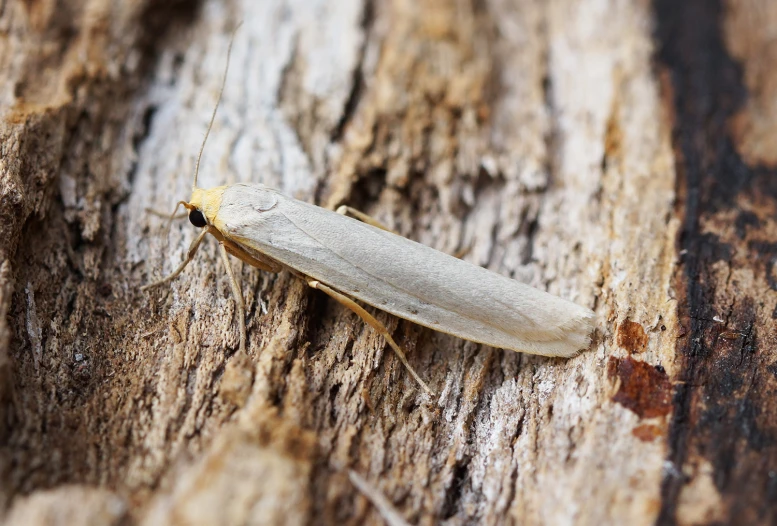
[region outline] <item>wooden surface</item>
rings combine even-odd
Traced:
[[[0,5],[0,161],[0,516],[12,524],[381,524],[385,520],[368,495],[351,482],[353,471],[411,524],[651,524],[770,523],[777,520],[777,418],[775,353],[777,305],[776,40],[777,6],[767,0],[482,0],[337,0],[15,2]],[[221,82],[231,30],[240,22],[223,100],[201,164],[201,186],[259,181],[325,207],[347,204],[365,211],[407,236],[449,253],[469,248],[465,259],[593,308],[598,314],[594,345],[573,360],[533,357],[465,342],[379,313],[437,396],[427,399],[382,340],[351,313],[287,273],[272,275],[235,263],[247,303],[248,356],[240,355],[231,291],[212,239],[171,287],[143,294],[138,287],[172,271],[197,232],[185,219],[166,227],[147,207],[166,212],[189,195],[194,161]]]

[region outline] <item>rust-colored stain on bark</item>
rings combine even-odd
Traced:
[[[641,418],[649,418],[663,416],[669,414],[672,408],[672,386],[666,373],[644,362],[635,360],[629,357],[623,358],[610,357],[608,364],[608,376],[612,379],[616,378],[620,380],[618,391],[612,399],[635,413]]]
[[[643,442],[653,442],[655,439],[664,435],[662,428],[658,426],[649,424],[642,424],[632,429],[632,435],[638,439]]]
[[[631,353],[641,353],[647,348],[648,338],[643,328],[639,323],[627,319],[619,325],[617,332],[617,345],[625,349]]]

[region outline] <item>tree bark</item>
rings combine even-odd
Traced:
[[[689,524],[775,521],[777,446],[774,343],[777,312],[777,188],[776,48],[768,32],[777,20],[777,7],[767,0],[550,0],[392,0],[134,1],[0,2],[0,138],[0,517],[14,524],[190,524],[382,524],[386,503],[412,524]],[[166,288],[142,293],[140,287],[175,269],[198,232],[184,219],[168,223],[148,210],[171,211],[175,201],[188,199],[197,153],[222,81],[231,32],[238,24],[225,91],[200,166],[200,187],[258,181],[321,206],[353,205],[415,240],[590,307],[598,314],[593,346],[571,360],[535,357],[466,342],[372,310],[410,352],[408,360],[437,394],[428,399],[380,337],[356,316],[286,272],[274,275],[234,262],[247,307],[248,355],[240,354],[234,301],[213,239],[207,241],[183,274]],[[385,502],[357,487],[362,478]]]

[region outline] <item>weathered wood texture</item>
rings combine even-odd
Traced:
[[[78,1],[0,3],[0,342],[0,515],[12,524],[51,524],[58,518],[81,524],[381,524],[380,513],[348,479],[350,468],[379,490],[409,522],[420,524],[685,524],[777,521],[777,419],[774,318],[777,314],[777,217],[775,44],[772,35],[777,7],[767,0],[654,0],[391,0]],[[410,351],[410,361],[438,394],[428,400],[380,338],[352,314],[288,274],[270,275],[236,264],[248,307],[249,356],[240,356],[232,298],[214,243],[209,241],[183,275],[166,290],[142,294],[138,288],[175,267],[196,232],[185,220],[166,226],[145,208],[165,210],[189,195],[194,160],[219,88],[231,29],[240,21],[226,91],[202,162],[200,185],[258,181],[326,207],[349,203],[410,237],[450,253],[469,247],[466,259],[595,309],[598,329],[591,349],[570,361],[532,357],[475,345],[378,314]]]
[[[777,47],[773,32],[777,18],[777,4],[768,1],[688,2],[679,8],[674,2],[656,1],[657,34],[661,43],[659,57],[672,87],[668,101],[675,109],[675,148],[678,172],[678,213],[684,223],[679,238],[680,261],[676,283],[682,336],[677,345],[678,375],[668,439],[669,469],[662,485],[661,523],[670,523],[676,516],[688,522],[722,522],[748,524],[777,522],[777,335],[777,163],[774,150],[777,85],[776,69]]]

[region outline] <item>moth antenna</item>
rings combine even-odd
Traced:
[[[234,38],[237,31],[242,26],[242,21],[233,29],[227,52],[226,63],[221,85],[217,100],[214,108],[202,143],[197,157],[194,174],[193,189],[197,188],[198,173],[202,154],[214,121],[222,97],[226,82],[232,48],[234,42]]]

